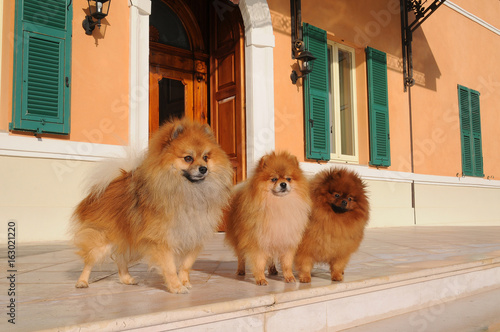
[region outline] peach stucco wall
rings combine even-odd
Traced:
[[[86,35],[82,27],[82,22],[88,9],[87,0],[73,0],[72,70],[71,89],[71,134],[66,139],[73,141],[122,145],[128,144],[129,84],[129,9],[126,1],[113,1],[108,17],[102,21],[101,29],[96,28],[91,36]],[[3,28],[2,85],[0,108],[0,130],[8,132],[8,126],[12,116],[12,82],[14,26],[14,1],[4,1],[4,24]],[[57,139],[62,137],[49,137]]]
[[[413,56],[416,84],[409,93],[404,91],[403,86],[399,0],[381,1],[360,0],[356,1],[339,0],[335,1],[302,1],[302,20],[328,31],[328,38],[355,48],[356,55],[359,161],[360,165],[367,165],[369,161],[367,96],[365,47],[369,46],[387,53],[388,65],[389,109],[391,144],[391,170],[411,172],[410,114],[409,97],[411,102],[413,137],[413,165],[415,173],[424,174],[452,176],[462,172],[457,88],[458,84],[480,91],[484,168],[485,176],[495,175],[500,179],[500,155],[495,147],[500,117],[497,109],[500,104],[500,67],[496,64],[500,47],[500,37],[463,15],[443,5],[414,33]],[[288,0],[269,0],[269,7],[271,12],[276,43],[274,50],[275,67],[274,71],[275,85],[276,143],[277,149],[287,149],[304,160],[303,90],[300,84],[292,86],[289,76],[295,62],[290,58],[290,12]],[[500,7],[496,1],[488,0],[488,5],[473,5],[468,1],[453,1],[457,4],[496,27],[500,27]]]

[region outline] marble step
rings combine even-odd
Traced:
[[[343,332],[385,332],[408,331],[422,332],[443,331],[467,332],[478,331],[485,331],[496,332],[500,331],[500,288],[495,289],[464,297],[451,301],[443,302],[404,314],[395,316],[353,328],[343,330]]]
[[[430,269],[351,282],[335,283],[328,286],[312,288],[303,287],[294,291],[216,303],[138,317],[130,317],[128,327],[135,331],[164,331],[168,330],[193,331],[336,331],[374,322],[410,312],[427,308],[435,308],[444,303],[500,287],[500,257]],[[149,327],[133,329],[143,324]]]

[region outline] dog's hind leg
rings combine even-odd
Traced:
[[[94,265],[105,258],[109,253],[109,246],[105,245],[100,247],[94,248],[88,251],[84,257],[84,267],[82,272],[75,286],[75,287],[80,288],[88,288],[88,282],[91,271]]]
[[[240,276],[244,276],[246,273],[246,261],[244,255],[241,253],[238,254],[238,258],[237,272],[236,274]]]
[[[136,285],[139,283],[129,274],[128,267],[128,261],[124,254],[118,254],[116,258],[115,257],[115,261],[118,267],[119,278],[121,282],[122,283],[128,285]]]
[[[92,269],[95,264],[103,260],[110,253],[110,247],[105,238],[100,232],[93,229],[82,229],[75,236],[75,245],[80,248],[79,255],[84,259],[84,268],[75,286],[78,288],[87,288],[90,274]]]
[[[191,282],[190,284],[189,274],[192,267],[198,255],[202,248],[201,246],[200,246],[185,255],[181,264],[178,275],[180,281],[186,288],[191,289],[192,287]]]
[[[270,259],[268,266],[268,274],[271,275],[277,275],[278,273],[278,271],[276,267],[276,264],[273,258]]]

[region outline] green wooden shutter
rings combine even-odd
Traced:
[[[479,92],[460,85],[458,85],[459,109],[460,115],[461,133],[462,155],[462,171],[464,175],[484,177],[483,168],[482,143],[481,131],[480,114]]]
[[[38,133],[69,134],[70,130],[70,105],[72,10],[71,0],[49,0],[45,1],[31,0],[16,1],[14,68],[13,115],[10,130],[31,131]]]
[[[327,39],[326,31],[318,28],[304,22],[303,27],[303,37],[305,45],[305,49],[309,50],[316,58],[313,67],[313,71],[304,78],[304,93],[306,145],[306,157],[309,159],[326,160],[330,160],[330,139],[329,100],[328,73]]]
[[[366,48],[367,59],[368,96],[370,139],[370,164],[378,166],[391,166],[390,149],[389,120],[387,73],[387,61],[385,53],[369,47]]]

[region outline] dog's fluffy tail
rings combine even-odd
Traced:
[[[125,152],[123,157],[111,158],[105,159],[96,163],[94,167],[88,176],[84,184],[85,188],[87,188],[87,194],[91,193],[97,197],[101,195],[112,181],[124,172],[129,172],[137,168],[144,158],[144,154],[136,151],[129,147],[124,148]]]

